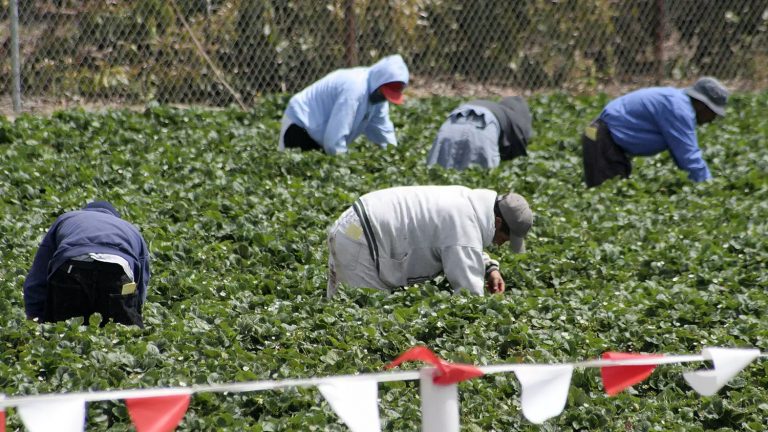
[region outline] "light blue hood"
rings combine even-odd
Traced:
[[[400,55],[391,55],[380,60],[369,68],[368,83],[369,94],[376,90],[381,85],[392,82],[402,82],[407,85],[409,82],[409,71],[403,59]]]

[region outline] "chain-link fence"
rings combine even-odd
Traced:
[[[18,1],[19,86],[23,100],[45,98],[56,101],[106,101],[121,103],[159,102],[247,106],[261,93],[294,92],[335,68],[370,64],[386,54],[402,53],[413,75],[413,87],[460,82],[537,91],[544,89],[591,89],[603,85],[638,85],[659,82],[689,82],[699,75],[713,75],[747,89],[761,88],[768,78],[768,0],[271,0],[2,0],[2,86],[5,96],[12,92],[11,5]]]

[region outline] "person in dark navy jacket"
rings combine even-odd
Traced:
[[[96,201],[87,204],[82,210],[67,212],[57,218],[44,237],[38,249],[32,266],[23,286],[25,306],[27,317],[41,322],[52,322],[82,316],[87,324],[91,314],[98,313],[102,316],[102,327],[111,319],[118,323],[143,327],[142,307],[147,295],[147,287],[150,277],[150,255],[145,241],[137,228],[121,218],[119,212],[107,201]]]

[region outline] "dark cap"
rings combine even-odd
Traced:
[[[94,201],[89,203],[82,209],[104,209],[108,211],[113,215],[119,218],[121,217],[120,213],[116,210],[112,204],[106,201]]]
[[[500,197],[498,201],[499,210],[505,223],[509,228],[510,246],[513,252],[517,253],[521,253],[525,252],[524,238],[525,238],[532,225],[533,219],[533,214],[527,202],[521,195],[512,192]]]
[[[685,88],[685,93],[691,97],[703,103],[716,114],[721,117],[725,115],[725,108],[729,94],[729,92],[722,83],[712,77],[702,77],[693,86]]]

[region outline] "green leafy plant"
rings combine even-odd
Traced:
[[[148,107],[143,111],[61,111],[47,118],[26,115],[0,124],[0,389],[8,395],[152,387],[373,372],[414,344],[425,344],[447,360],[479,364],[514,362],[557,362],[593,358],[607,350],[676,353],[698,352],[703,346],[748,346],[768,350],[766,274],[768,202],[767,94],[735,95],[728,118],[699,130],[700,142],[716,179],[703,184],[690,184],[667,155],[636,159],[634,176],[587,191],[581,183],[579,131],[609,99],[604,95],[583,98],[551,93],[530,99],[537,134],[527,157],[506,162],[494,170],[451,171],[423,166],[430,144],[446,113],[460,101],[452,98],[413,99],[391,111],[401,145],[383,151],[361,138],[348,156],[332,158],[319,153],[276,152],[276,141],[286,95],[263,98],[250,112]],[[536,216],[527,254],[515,256],[503,247],[490,250],[501,262],[508,289],[504,295],[489,297],[452,296],[445,281],[437,280],[386,295],[368,289],[346,289],[333,301],[324,300],[326,277],[326,228],[361,194],[379,188],[412,184],[459,184],[505,191],[511,188],[529,198]],[[608,399],[594,370],[576,371],[564,413],[538,428],[520,415],[519,386],[513,375],[495,375],[460,384],[462,424],[468,431],[513,430],[763,430],[768,427],[768,363],[759,360],[713,397],[701,398],[683,382],[681,366],[664,366],[630,392]],[[144,330],[113,325],[102,328],[79,320],[41,325],[25,320],[21,287],[40,239],[57,215],[97,198],[111,200],[144,234],[154,258]],[[294,389],[252,393],[195,395],[179,430],[346,431],[315,389]],[[418,383],[402,382],[380,385],[380,405],[384,431],[419,430]],[[122,402],[101,402],[88,404],[88,430],[133,430]],[[21,428],[18,415],[9,411],[9,431]]]

